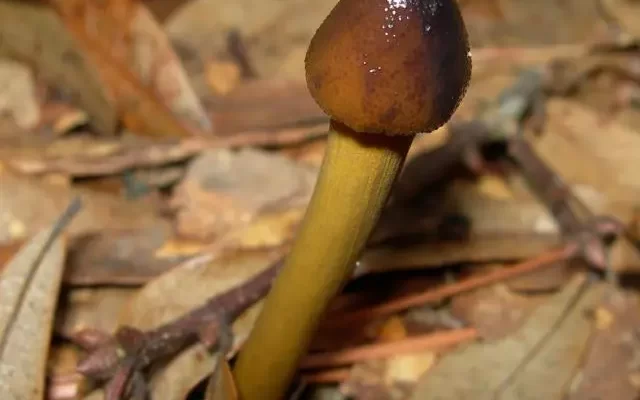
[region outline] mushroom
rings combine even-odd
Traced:
[[[387,199],[415,135],[433,131],[448,121],[464,96],[470,78],[471,64],[466,28],[455,0],[340,0],[312,37],[305,60],[308,89],[319,106],[331,117],[328,144],[315,189],[297,238],[281,272],[275,281],[253,330],[240,352],[234,371],[240,397],[244,400],[276,400],[282,397],[295,374],[299,360],[305,353],[325,309],[350,276]]]

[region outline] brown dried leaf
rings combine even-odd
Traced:
[[[113,134],[116,128],[117,118],[115,109],[99,80],[98,76],[87,62],[83,53],[77,46],[56,14],[48,6],[38,2],[0,1],[0,54],[6,54],[26,61],[37,68],[38,73],[54,84],[59,85],[62,90],[70,93],[76,104],[84,108],[91,117],[92,123],[99,132],[106,134]]]
[[[228,150],[211,151],[204,153],[191,164],[184,179],[176,189],[172,204],[178,209],[177,218],[178,230],[182,235],[202,239],[217,237],[232,230],[245,227],[260,213],[270,208],[283,209],[296,204],[305,204],[311,192],[315,173],[311,170],[303,168],[286,158],[275,154],[257,150],[247,149],[235,153]]]
[[[627,34],[634,38],[640,38],[640,20],[638,17],[640,14],[640,7],[636,1],[628,0],[601,0],[602,6],[607,15],[613,18],[618,26],[622,28]]]
[[[524,297],[511,292],[504,283],[492,286],[456,296],[452,299],[451,311],[454,316],[461,319],[478,330],[479,336],[486,340],[497,340],[509,335],[520,329],[522,325],[538,303],[537,299]]]
[[[326,16],[334,5],[334,1],[325,0],[310,2],[299,0],[255,2],[251,0],[241,0],[230,2],[220,2],[209,0],[198,0],[189,2],[175,12],[166,22],[166,29],[172,39],[187,44],[205,58],[213,57],[226,51],[227,45],[226,40],[228,31],[235,29],[246,41],[249,58],[257,70],[259,76],[295,78],[300,80],[304,79],[304,51],[298,51],[306,48],[316,28]]]
[[[214,260],[201,259],[186,263],[161,276],[148,284],[123,308],[120,323],[144,330],[151,329],[174,319],[201,304],[209,297],[240,285],[251,277],[267,268],[282,256],[282,250],[228,253]],[[199,382],[212,372],[215,364],[207,350],[200,344],[196,344],[173,359],[153,376],[151,380],[152,399],[174,399],[183,398]],[[261,302],[252,307],[233,323],[234,349],[246,339],[261,307]]]
[[[411,354],[399,355],[381,360],[375,360],[359,363],[353,366],[349,378],[340,385],[340,391],[351,398],[364,400],[375,399],[385,400],[404,399],[412,393],[413,388],[421,376],[435,364],[436,358],[435,352],[424,351]]]
[[[116,330],[120,316],[120,312],[137,291],[133,288],[102,287],[104,288],[83,288],[66,290],[60,300],[60,308],[56,317],[55,326],[55,332],[62,337],[71,338],[79,331],[85,329],[95,329],[109,333]]]
[[[402,217],[395,215],[387,221],[382,220],[375,234],[382,234],[378,231],[399,232],[422,232],[429,237],[437,236],[435,230],[443,215],[459,215],[468,218],[471,224],[469,235],[461,238],[444,240],[429,240],[410,246],[380,246],[369,249],[363,255],[358,270],[358,274],[397,269],[433,267],[462,262],[490,262],[532,257],[559,244],[558,226],[546,209],[526,190],[521,182],[515,180],[509,185],[513,198],[509,199],[497,198],[493,195],[488,195],[479,189],[478,183],[454,182],[441,198],[436,192],[431,196],[429,205]],[[422,213],[417,217],[416,212]]]
[[[209,381],[205,397],[205,400],[238,400],[239,398],[234,378],[227,360],[223,356],[218,356],[217,365]]]
[[[203,251],[204,247],[203,243],[181,241],[175,238],[169,226],[153,227],[128,230],[110,230],[77,237],[70,245],[64,280],[67,285],[141,285],[170,269],[189,258]]]
[[[82,357],[81,353],[77,347],[69,344],[56,344],[51,347],[49,354],[48,367],[48,381],[45,398],[52,400],[79,399],[86,382],[82,376],[76,372],[76,366]]]
[[[81,1],[53,1],[54,5],[66,27],[95,67],[112,98],[116,100],[116,106],[123,115],[125,126],[134,132],[152,136],[190,136],[211,133],[212,128],[209,120],[189,83],[180,63],[163,31],[143,4],[136,1],[126,2],[113,1],[103,4]]]
[[[5,115],[12,119],[21,129],[26,130],[34,128],[40,119],[40,106],[36,97],[36,86],[31,71],[23,64],[14,61],[6,60],[0,60],[0,115]]]
[[[499,389],[504,389],[499,398],[510,399],[561,399],[581,362],[591,334],[592,323],[586,314],[601,298],[605,285],[590,286],[580,297],[561,324],[541,349],[536,349],[537,344],[550,331],[585,283],[585,276],[579,276],[535,311],[518,332],[504,339],[490,343],[475,343],[444,356],[433,369],[427,372],[416,387],[411,399],[435,398],[446,400],[468,398],[479,399],[495,399]],[[535,351],[533,358],[526,363],[510,381],[506,381],[532,351]],[[451,377],[460,377],[453,381]]]
[[[596,320],[596,329],[589,352],[582,367],[580,378],[568,399],[573,400],[589,399],[598,400],[612,399],[621,400],[630,400],[637,399],[640,392],[638,377],[640,373],[640,366],[637,359],[640,354],[640,340],[636,331],[640,325],[640,309],[637,294],[613,289],[604,299],[595,312]]]
[[[640,167],[637,152],[640,147],[640,137],[636,131],[616,122],[602,123],[594,111],[578,103],[559,99],[550,101],[547,108],[548,121],[545,134],[535,142],[535,148],[543,159],[558,172],[561,177],[571,184],[576,195],[589,206],[595,214],[609,214],[618,218],[625,224],[630,223],[637,208],[640,191],[640,185],[634,174]],[[616,270],[636,270],[640,264],[640,255],[632,250],[629,243],[621,240],[612,247],[610,263]]]
[[[110,195],[84,190],[71,190],[66,182],[62,184],[43,181],[14,174],[0,167],[0,197],[2,201],[2,211],[0,215],[0,242],[13,241],[35,233],[61,212],[71,199],[77,195],[83,199],[85,206],[76,219],[69,227],[69,233],[73,235],[96,232],[105,229],[138,229],[144,227],[155,227],[160,230],[166,223],[157,216],[145,201],[129,201]]]
[[[44,394],[45,374],[53,321],[63,269],[65,248],[64,240],[58,237],[73,214],[65,213],[57,223],[39,233],[23,247],[5,268],[0,276],[0,354],[0,398],[9,399],[41,398]]]
[[[212,102],[212,118],[221,135],[227,135],[236,132],[271,129],[280,129],[287,126],[298,126],[311,123],[328,123],[328,117],[319,107],[310,95],[304,80],[299,81],[276,79],[257,79],[245,82],[220,99]]]

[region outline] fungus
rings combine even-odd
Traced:
[[[305,353],[325,309],[350,276],[387,199],[415,135],[432,131],[448,122],[464,95],[470,78],[471,66],[466,28],[455,0],[340,0],[312,37],[305,60],[308,89],[317,103],[331,118],[326,152],[313,195],[294,245],[265,302],[264,307],[248,340],[240,352],[234,371],[242,400],[276,400],[282,397],[295,374],[299,360]]]

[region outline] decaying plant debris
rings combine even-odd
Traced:
[[[301,222],[325,149],[328,118],[310,98],[304,79],[304,54],[313,33],[336,1],[164,0],[15,2],[0,0],[0,398],[5,399],[234,399],[233,358],[246,340]],[[457,399],[586,398],[632,400],[640,397],[640,308],[637,279],[640,269],[640,187],[638,153],[640,149],[640,6],[629,0],[505,1],[459,0],[470,36],[474,69],[468,94],[450,122],[436,132],[416,137],[403,171],[351,279],[325,315],[291,389],[292,398],[415,399]],[[62,215],[76,198],[82,205],[73,219]],[[54,226],[57,221],[64,225],[61,236]]]

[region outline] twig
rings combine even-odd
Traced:
[[[327,132],[326,123],[308,126],[294,127],[270,131],[248,131],[213,139],[189,138],[173,143],[157,143],[139,148],[127,149],[119,153],[98,158],[81,157],[46,159],[21,159],[19,156],[6,161],[19,172],[30,175],[40,175],[48,173],[63,173],[78,177],[91,177],[117,174],[132,168],[150,168],[163,166],[167,164],[183,161],[211,149],[243,147],[249,145],[284,145],[299,142],[308,138],[320,137]]]
[[[403,354],[419,351],[432,350],[439,350],[451,347],[461,343],[475,339],[479,336],[477,332],[474,328],[464,328],[411,337],[401,340],[390,342],[361,346],[339,351],[313,354],[309,355],[303,359],[300,365],[302,369],[324,368],[351,364],[360,361],[390,357],[394,355]]]
[[[349,378],[351,374],[351,367],[345,367],[343,368],[335,368],[313,372],[306,373],[302,374],[302,379],[305,383],[310,384],[327,384],[343,382]]]
[[[267,293],[273,280],[279,271],[281,264],[280,260],[242,285],[209,299],[206,303],[178,319],[145,333],[127,327],[121,328],[113,339],[96,347],[77,367],[78,372],[99,381],[114,380],[110,386],[113,399],[119,399],[126,387],[126,383],[134,372],[143,370],[156,361],[173,355],[200,339],[210,346],[215,344],[228,327],[228,321],[232,321]]]
[[[329,325],[345,325],[364,320],[380,317],[405,310],[411,307],[437,302],[461,293],[527,274],[551,266],[556,262],[568,259],[573,255],[575,246],[568,245],[560,249],[551,251],[511,267],[497,270],[478,276],[473,276],[458,282],[446,285],[421,293],[404,296],[370,308],[332,315]]]
[[[578,200],[567,183],[550,167],[539,156],[525,139],[519,136],[512,139],[509,144],[509,154],[519,167],[526,180],[556,219],[564,236],[580,246],[580,256],[592,267],[611,273],[611,269],[607,262],[607,253],[606,242],[624,232],[623,224],[615,218],[610,216],[595,216],[588,207]]]

